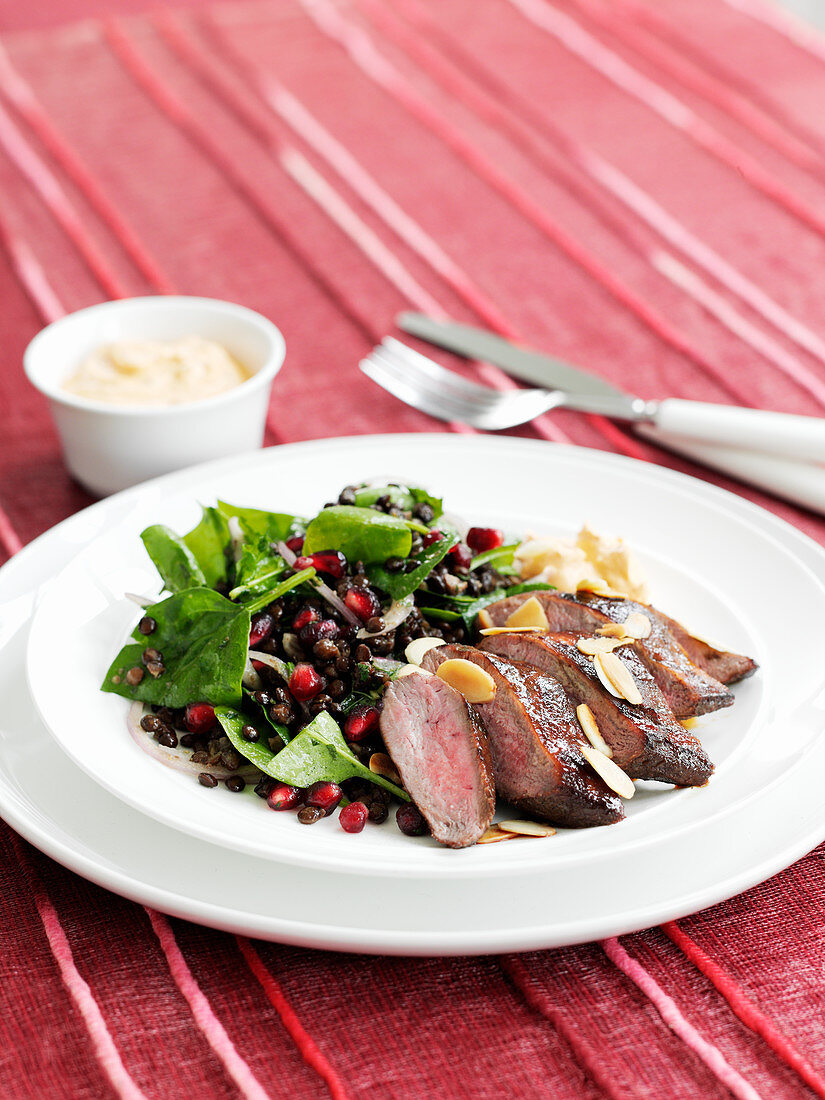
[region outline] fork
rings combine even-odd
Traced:
[[[567,405],[566,394],[560,390],[522,389],[499,391],[466,379],[392,337],[388,337],[358,364],[364,374],[401,401],[438,419],[468,424],[482,430],[497,431],[527,423],[546,412]],[[716,445],[664,432],[654,425],[649,411],[656,403],[628,397],[628,411],[638,422],[638,431],[653,443],[807,508],[825,514],[825,471],[817,464],[732,446]],[[615,416],[615,404],[608,410],[598,397],[576,394],[576,408],[583,411]]]
[[[441,420],[461,422],[482,430],[497,431],[527,423],[548,411],[569,404],[564,391],[532,388],[500,391],[466,379],[392,337],[386,337],[359,365],[364,374],[405,403]],[[581,411],[606,414],[615,413],[616,398],[610,395],[605,401],[597,395],[576,395],[576,407]],[[643,419],[648,403],[640,399],[627,398],[628,413]]]

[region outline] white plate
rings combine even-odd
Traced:
[[[175,915],[217,928],[311,947],[397,954],[468,954],[554,947],[632,931],[712,905],[770,876],[816,845],[825,833],[821,804],[825,738],[756,801],[739,807],[726,818],[722,835],[714,822],[642,853],[624,852],[597,865],[514,876],[503,891],[482,880],[436,881],[395,879],[392,883],[350,874],[336,875],[269,863],[235,854],[167,829],[129,808],[96,785],[59,751],[39,720],[24,685],[25,653],[34,589],[56,573],[102,525],[127,518],[132,504],[126,494],[72,517],[35,542],[0,571],[0,696],[4,701],[0,734],[0,814],[24,837],[65,866],[116,893]],[[822,571],[823,554],[810,540],[801,539],[796,553],[813,569]]]
[[[514,439],[439,435],[359,438],[284,447],[191,470],[138,487],[93,509],[98,532],[44,591],[32,625],[27,666],[33,698],[58,744],[85,772],[125,802],[168,825],[239,852],[303,866],[363,874],[454,878],[593,865],[632,852],[644,853],[713,820],[719,825],[734,809],[761,798],[810,750],[822,725],[814,701],[825,681],[815,655],[825,614],[825,588],[799,554],[808,540],[773,516],[712,487],[664,469],[597,452]],[[346,483],[386,473],[413,479],[444,496],[448,508],[476,522],[520,530],[573,532],[585,518],[599,530],[623,533],[640,553],[657,605],[694,628],[760,660],[761,672],[737,688],[737,705],[705,722],[698,731],[718,769],[707,788],[676,791],[647,788],[628,804],[628,821],[607,828],[561,832],[551,840],[528,840],[450,852],[429,839],[406,838],[390,823],[350,837],[331,818],[307,829],[291,814],[273,814],[255,794],[202,789],[192,778],[163,767],[136,746],[125,731],[126,701],[98,690],[103,674],[134,624],[137,612],[122,593],[156,591],[158,579],[137,535],[147,524],[161,522],[183,532],[198,520],[198,502],[216,499],[310,515]]]

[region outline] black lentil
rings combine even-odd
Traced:
[[[210,773],[203,772],[198,775],[198,780],[201,785],[207,788],[213,788],[218,785],[218,781],[216,777]]]
[[[144,678],[144,670],[137,666],[135,666],[127,671],[124,678],[127,684],[134,686],[138,685]]]
[[[152,634],[157,628],[156,620],[150,616],[143,616],[138,625],[139,632],[145,636]]]
[[[241,736],[246,742],[253,743],[258,741],[260,737],[259,731],[252,726],[247,724],[242,727],[241,732]]]
[[[312,824],[319,820],[325,816],[324,810],[319,807],[311,806],[304,806],[298,812],[297,817],[299,822],[303,824]]]

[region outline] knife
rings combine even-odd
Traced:
[[[543,388],[565,391],[564,407],[599,412],[616,418],[637,421],[640,434],[656,444],[809,508],[825,513],[825,471],[817,464],[825,459],[825,419],[676,399],[648,402],[632,397],[605,380],[544,353],[517,344],[485,330],[412,312],[403,312],[397,318],[398,327],[409,334],[462,356],[493,363],[510,375]]]

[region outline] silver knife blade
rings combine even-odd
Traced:
[[[599,377],[575,367],[547,354],[523,347],[486,330],[450,321],[441,321],[416,312],[401,312],[395,320],[402,331],[462,356],[492,363],[514,377],[544,388],[561,390],[573,395],[628,397],[627,393]]]

